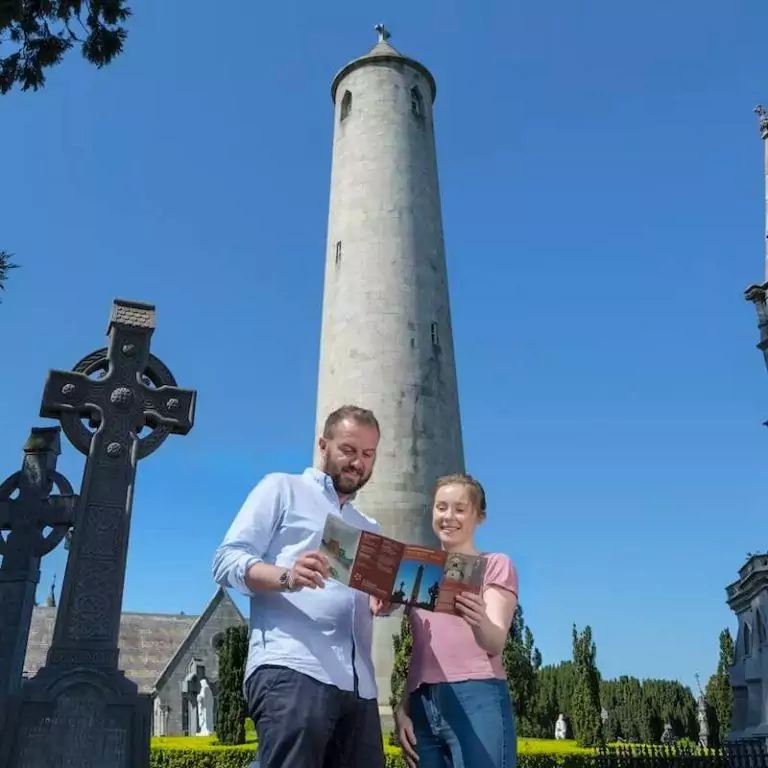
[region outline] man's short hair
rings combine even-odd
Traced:
[[[336,426],[345,419],[349,419],[355,422],[359,425],[371,427],[375,428],[378,434],[381,435],[379,423],[372,411],[367,409],[352,405],[344,405],[331,413],[327,418],[324,425],[322,434],[325,439],[332,439]]]

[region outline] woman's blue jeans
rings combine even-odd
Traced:
[[[498,679],[486,679],[451,683],[424,684],[410,695],[410,707],[419,758],[419,768],[516,768],[517,745],[514,706],[509,694],[506,681]]]

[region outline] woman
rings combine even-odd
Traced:
[[[518,576],[514,565],[505,554],[485,554],[486,564],[481,595],[465,591],[455,597],[455,614],[416,609],[410,612],[413,648],[406,692],[396,714],[398,732],[408,766],[426,768],[514,768],[516,761],[516,731],[513,704],[509,695],[501,655],[518,600]],[[452,475],[438,479],[435,487],[433,506],[433,527],[444,551],[467,554],[479,554],[474,542],[475,529],[486,517],[485,494],[481,484],[468,475]]]

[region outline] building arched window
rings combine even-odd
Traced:
[[[415,86],[410,89],[411,109],[413,115],[418,118],[423,118],[423,101],[419,88]]]
[[[756,610],[755,619],[757,627],[757,631],[758,645],[762,646],[766,641],[766,628],[763,617],[762,613],[759,609]]]
[[[346,91],[342,99],[341,105],[340,116],[340,120],[343,121],[348,117],[351,111],[352,103],[352,96],[350,91]]]
[[[750,655],[752,650],[752,630],[750,624],[745,622],[744,624],[743,643],[743,651],[745,656]]]

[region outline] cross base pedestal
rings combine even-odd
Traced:
[[[152,705],[150,697],[138,693],[138,687],[119,670],[98,670],[79,667],[52,667],[43,667],[37,675],[26,682],[14,701],[9,702],[7,717],[0,739],[0,765],[10,768],[99,768],[107,765],[111,768],[149,768]]]

